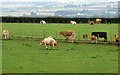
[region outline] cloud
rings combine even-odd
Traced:
[[[52,1],[57,2],[55,1],[64,3],[69,2],[96,2],[107,1],[111,2],[109,1],[120,1],[118,0],[2,0],[2,2],[54,2]]]
[[[2,2],[39,2],[44,0],[2,0]]]
[[[57,0],[2,0],[2,2],[50,2],[55,1]]]

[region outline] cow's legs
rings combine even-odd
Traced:
[[[49,48],[50,50],[50,46],[49,44]]]
[[[46,49],[48,49],[47,45],[45,43]]]
[[[7,40],[9,37],[9,35],[7,35]]]
[[[53,45],[54,50],[55,48],[55,46]]]
[[[52,45],[55,50],[55,46],[53,42],[52,41]]]
[[[7,35],[5,35],[5,41],[7,39]]]
[[[94,43],[93,39],[91,42],[92,43]]]
[[[73,44],[73,39],[71,41]]]
[[[48,48],[46,45],[46,50]]]
[[[104,38],[104,42],[107,42],[107,38]]]
[[[95,40],[96,45],[97,44],[97,40]]]

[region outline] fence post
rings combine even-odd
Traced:
[[[44,39],[46,35],[46,31],[44,30],[43,30],[43,37]]]
[[[35,33],[34,29],[33,31],[32,29],[32,37],[30,37],[34,39]]]
[[[57,38],[57,31],[56,33],[56,40]]]
[[[111,38],[110,42],[112,43],[113,42],[113,38],[111,33]]]
[[[97,34],[98,36],[97,40],[99,41],[99,34]]]
[[[22,34],[21,25],[19,25],[20,37],[22,37]]]
[[[80,40],[80,36],[79,34],[78,40]]]

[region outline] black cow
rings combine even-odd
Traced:
[[[100,38],[104,38],[104,42],[107,42],[107,33],[105,32],[92,32],[91,34],[93,37],[93,35],[97,37],[99,39]]]
[[[106,20],[107,24],[111,24],[112,23],[111,18],[107,18]]]

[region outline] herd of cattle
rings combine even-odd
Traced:
[[[104,38],[104,42],[107,42],[107,33],[105,32],[92,32],[91,35],[90,40],[91,38],[91,43],[98,43],[99,39],[100,38]],[[53,48],[58,47],[58,42],[51,36],[48,37],[43,39],[40,43],[40,45],[44,45],[47,47],[45,48],[49,48],[46,46],[50,46],[48,47],[52,46],[55,47]],[[63,31],[59,32],[59,34],[65,37],[67,41],[67,42],[72,43],[73,43],[73,41],[75,38],[75,32],[73,31]],[[7,30],[3,30],[2,33],[2,39],[6,39],[4,40],[9,39],[9,31]],[[120,45],[120,36],[119,35],[115,35],[115,39],[117,44]],[[83,38],[86,39],[88,39],[88,37],[89,39],[88,34],[83,34]],[[96,19],[96,23],[101,23],[102,19]],[[90,25],[94,25],[94,21],[92,20],[90,21],[89,22]],[[70,21],[71,24],[75,25],[78,24],[74,21]],[[43,19],[42,21],[41,19],[40,24],[46,24],[46,23]],[[106,19],[107,23],[109,23],[109,21],[111,25],[111,21],[110,19]]]
[[[92,32],[91,35],[90,40],[91,38],[91,43],[96,43],[97,44],[99,40],[99,38],[104,38],[104,42],[107,42],[107,33],[105,32]],[[51,36],[48,37],[43,39],[40,43],[40,45],[44,45],[47,47],[45,48],[49,48],[46,46],[50,46],[48,47],[52,46],[55,47],[53,48],[58,47],[58,42]],[[71,43],[75,43],[73,41],[75,38],[75,32],[73,31],[63,31],[59,32],[59,34],[65,37],[67,41],[67,42]],[[7,30],[3,30],[2,33],[2,38],[5,40],[9,39],[9,31]],[[115,35],[115,39],[117,44],[120,45],[120,35]],[[83,37],[84,39],[88,39],[88,37],[89,39],[88,34],[83,34]]]
[[[92,20],[89,21],[89,23],[90,25],[94,25],[94,23],[97,23],[97,24],[101,23],[102,19],[97,18],[95,21],[95,22]],[[78,24],[77,23],[76,21],[72,21],[71,19],[70,23],[74,25]],[[47,22],[43,20],[42,21],[41,19],[40,24],[46,24]],[[111,24],[111,19],[106,19],[106,22]]]

